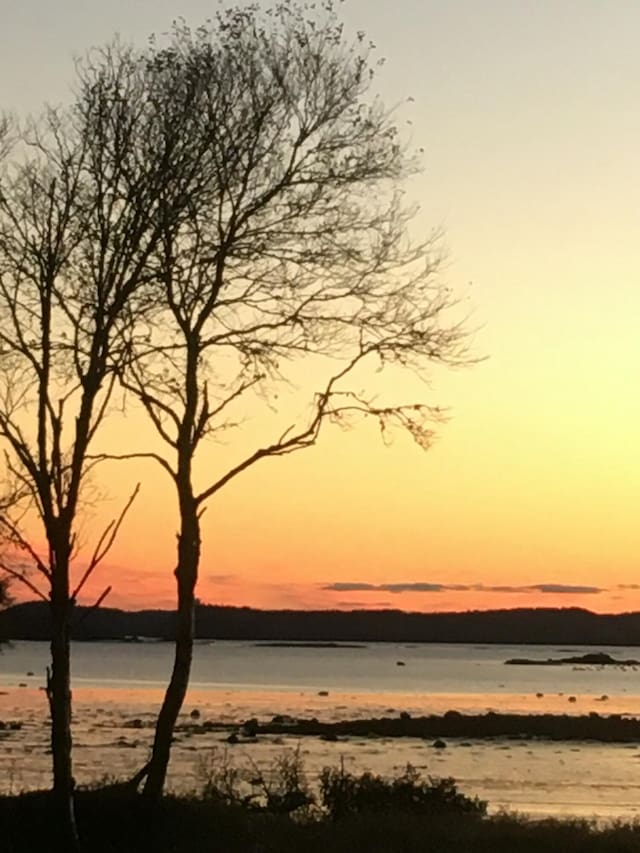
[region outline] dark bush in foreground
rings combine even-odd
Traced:
[[[208,765],[205,788],[201,796],[166,797],[154,808],[124,784],[77,791],[76,810],[84,853],[302,853],[495,853],[640,853],[640,825],[617,825],[601,828],[587,821],[554,820],[530,821],[513,815],[486,816],[486,803],[460,793],[452,779],[423,779],[412,767],[390,781],[372,774],[352,775],[342,768],[323,771],[317,801],[308,787],[298,752],[284,754],[266,771],[235,766],[226,753]],[[0,853],[65,853],[52,842],[55,814],[50,792],[37,792],[0,798]]]
[[[201,775],[203,779],[202,798],[215,804],[220,804],[277,814],[289,814],[295,812],[299,815],[311,816],[316,801],[307,781],[303,762],[299,750],[285,751],[274,759],[270,767],[261,769],[251,761],[246,767],[238,766],[228,752],[213,749],[201,763]]]
[[[219,804],[198,798],[166,797],[159,807],[150,812],[136,795],[102,789],[78,794],[77,808],[84,853],[302,853],[457,853],[640,853],[640,830],[632,824],[600,829],[585,821],[545,821],[531,822],[515,817],[479,818],[473,815],[422,815],[393,812],[358,814],[334,821],[326,818],[300,822],[285,815]],[[60,853],[51,842],[52,811],[48,792],[0,799],[0,850],[4,853]]]
[[[388,813],[426,815],[452,815],[459,814],[481,816],[486,815],[487,803],[476,798],[472,798],[460,793],[453,778],[433,778],[423,779],[417,770],[408,765],[403,774],[390,780],[370,773],[363,773],[357,777],[341,768],[324,768],[320,778],[320,793],[322,805],[333,820],[338,820],[351,815]]]
[[[276,758],[270,768],[259,769],[255,764],[244,767],[238,767],[227,752],[213,750],[202,769],[204,781],[203,798],[217,804],[246,807],[273,814],[293,814],[299,819],[321,819],[327,816],[334,821],[350,816],[385,813],[427,815],[463,815],[481,817],[486,815],[488,805],[476,797],[472,798],[460,792],[453,778],[424,777],[409,764],[402,774],[390,779],[367,772],[357,775],[347,772],[343,763],[337,768],[327,767],[321,772],[319,782],[319,798],[315,796],[306,778],[303,761],[298,751],[286,752]]]

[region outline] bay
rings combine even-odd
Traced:
[[[535,713],[623,713],[640,715],[640,671],[636,667],[588,666],[506,666],[509,657],[543,659],[605,651],[618,660],[640,657],[638,649],[547,646],[365,644],[361,647],[274,647],[252,642],[202,642],[196,645],[191,686],[173,752],[169,784],[178,791],[199,788],[214,764],[227,752],[240,766],[269,768],[283,750],[299,749],[312,783],[323,766],[344,760],[349,768],[391,774],[411,763],[426,774],[455,777],[464,791],[488,799],[492,810],[506,808],[536,815],[580,815],[602,819],[636,816],[640,802],[640,751],[635,744],[597,744],[582,742],[451,740],[443,750],[435,750],[431,742],[416,739],[349,738],[334,744],[314,738],[260,737],[257,744],[228,747],[224,730],[193,735],[188,725],[191,718],[237,724],[250,717],[265,719],[279,713],[330,720],[391,715],[441,713],[449,709],[479,713],[490,710]],[[153,732],[153,724],[172,663],[173,646],[162,642],[86,642],[73,644],[74,771],[80,785],[108,775],[120,778],[133,774],[146,760]],[[0,720],[21,722],[20,731],[4,731],[0,740],[0,789],[7,791],[47,786],[50,782],[47,705],[43,689],[48,656],[47,643],[15,642],[0,653]]]

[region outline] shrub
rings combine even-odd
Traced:
[[[265,811],[274,814],[306,813],[315,801],[306,779],[303,761],[298,750],[284,752],[275,758],[270,767],[261,770],[254,762],[249,761],[249,767],[237,768],[226,749],[221,755],[214,749],[206,763],[201,764],[200,773],[204,777],[203,796],[207,800]]]
[[[451,778],[422,777],[416,769],[409,764],[401,775],[390,779],[366,772],[358,776],[346,772],[343,762],[339,768],[324,768],[320,776],[320,798],[322,806],[333,820],[338,820],[347,816],[389,812],[420,815],[442,815],[461,814],[482,817],[486,815],[487,803],[475,797],[471,798],[458,790],[455,781]]]

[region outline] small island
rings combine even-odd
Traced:
[[[363,644],[355,644],[349,643],[320,641],[316,642],[312,641],[264,641],[253,643],[254,647],[261,648],[294,648],[317,649],[362,649],[368,647]]]
[[[559,658],[536,659],[518,658],[509,659],[505,661],[505,665],[518,665],[531,666],[536,665],[553,666],[572,665],[595,666],[620,666],[625,667],[640,666],[640,661],[635,659],[621,660],[616,659],[605,653],[589,653],[579,656],[575,656]]]

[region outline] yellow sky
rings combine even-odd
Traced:
[[[201,596],[205,601],[266,606],[388,606],[416,609],[577,605],[599,610],[640,609],[637,565],[640,542],[636,510],[640,491],[640,336],[640,240],[640,57],[635,40],[640,29],[640,5],[623,1],[585,0],[401,2],[347,2],[347,20],[370,31],[388,60],[379,84],[388,102],[416,99],[399,113],[415,143],[425,146],[425,172],[409,189],[422,208],[415,230],[444,225],[450,258],[446,278],[471,301],[475,351],[489,359],[471,370],[435,373],[427,401],[451,407],[451,419],[426,455],[406,437],[385,448],[373,426],[345,434],[331,427],[314,450],[262,464],[222,492],[204,514]],[[61,99],[70,71],[69,55],[118,31],[136,38],[163,28],[178,13],[198,23],[209,11],[202,0],[105,4],[75,0],[55,5],[55,22],[36,0],[25,0],[9,9],[0,38],[0,104],[32,110],[41,98]],[[113,582],[112,603],[134,606],[171,604],[176,522],[174,499],[161,471],[129,465],[103,471],[101,485],[111,497],[94,521],[116,512],[129,486],[142,479],[142,493],[95,589]],[[117,443],[142,430],[133,414],[129,422],[112,421],[104,441]],[[200,461],[203,472],[234,455],[232,446],[211,445]]]

